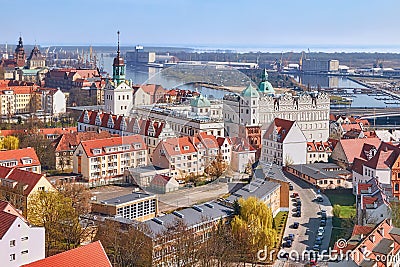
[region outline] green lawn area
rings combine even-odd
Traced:
[[[279,248],[282,242],[283,235],[286,224],[286,223],[288,216],[288,212],[280,212],[275,216],[274,220],[274,224],[275,228],[277,231],[277,240],[276,247],[278,247]]]
[[[340,217],[333,217],[332,222],[333,226],[331,238],[330,243],[331,248],[337,240],[341,238],[349,238],[353,228],[354,224],[352,219],[356,214],[355,201],[355,197],[352,193],[352,189],[337,189],[335,190],[325,190],[324,194],[325,193],[329,199],[332,205],[340,205]]]

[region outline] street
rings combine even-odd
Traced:
[[[312,250],[314,245],[315,239],[320,223],[320,213],[321,209],[327,210],[327,222],[324,228],[325,231],[323,237],[321,248],[321,250],[328,250],[332,229],[332,208],[331,204],[326,196],[322,194],[323,202],[316,202],[317,191],[313,186],[298,178],[287,173],[284,174],[290,179],[294,189],[290,193],[289,215],[284,233],[284,238],[293,233],[295,237],[291,248],[284,248],[284,250],[290,254],[292,258],[296,257],[296,251],[301,258],[303,251]],[[301,217],[295,217],[296,205],[295,198],[292,197],[293,192],[297,192],[301,200]],[[293,261],[290,260],[285,263],[279,260],[276,266],[286,266],[281,264],[284,263],[287,267],[291,261],[293,265]],[[299,223],[298,229],[294,229],[292,228],[294,221]],[[308,261],[300,261],[304,263]]]

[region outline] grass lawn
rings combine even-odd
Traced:
[[[355,197],[352,193],[352,189],[337,189],[335,190],[325,190],[324,194],[325,193],[329,199],[332,205],[340,205],[340,217],[333,217],[332,220],[333,227],[331,237],[330,244],[331,248],[337,240],[341,238],[349,238],[353,227],[354,226],[351,218],[356,215],[355,201]]]
[[[275,216],[274,221],[275,228],[277,231],[277,240],[276,247],[280,248],[280,246],[282,242],[283,235],[286,224],[286,223],[288,216],[288,212],[280,212]]]

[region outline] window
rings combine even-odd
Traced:
[[[26,237],[23,237],[22,236],[21,241],[25,241],[29,239],[28,236],[24,236]]]
[[[10,254],[10,261],[15,261],[15,254]]]
[[[10,240],[10,247],[14,247],[15,245],[15,240]]]
[[[399,184],[395,184],[394,192],[395,191],[399,191]]]
[[[21,254],[27,254],[28,252],[28,250],[23,250],[25,251],[21,251]]]

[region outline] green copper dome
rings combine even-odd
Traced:
[[[211,105],[210,101],[206,98],[201,95],[200,95],[191,100],[190,106],[191,105],[193,107],[203,108],[204,107],[210,107]]]
[[[268,80],[268,74],[265,68],[263,72],[261,79],[262,78],[260,83],[259,84],[259,91],[266,94],[274,94],[275,92],[275,91],[271,84]]]
[[[260,96],[256,89],[250,84],[249,85],[246,89],[241,92],[241,95],[244,97],[258,97]]]

